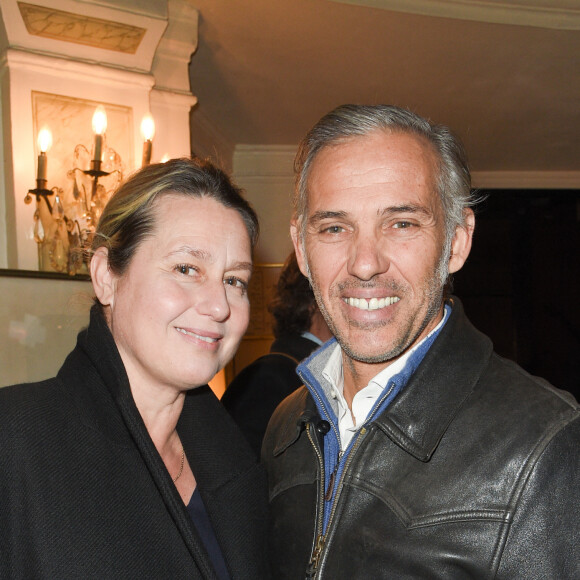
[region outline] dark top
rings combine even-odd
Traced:
[[[262,441],[269,420],[277,405],[287,396],[303,384],[296,372],[296,367],[299,362],[309,356],[319,345],[313,341],[298,335],[276,338],[270,349],[270,353],[259,358],[243,369],[231,382],[221,400],[244,434],[259,459]]]
[[[214,532],[211,522],[204,505],[201,495],[196,487],[187,507],[190,516],[196,528],[207,551],[217,575],[220,580],[231,580],[225,563],[222,552]]]
[[[39,383],[0,388],[0,579],[159,579],[218,580],[209,556],[180,496],[147,431],[133,399],[125,370],[112,336],[99,309],[92,308],[90,326],[79,334],[77,345],[55,378]],[[236,580],[268,577],[264,556],[267,496],[265,476],[236,426],[207,385],[188,392],[177,428],[229,571]]]

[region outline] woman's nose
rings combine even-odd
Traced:
[[[362,280],[368,281],[377,275],[385,273],[390,266],[390,262],[384,240],[374,232],[359,232],[354,238],[350,249],[348,263],[348,273]]]
[[[197,309],[200,314],[208,316],[219,322],[225,321],[230,315],[230,306],[225,286],[222,281],[210,284],[206,283],[203,288],[199,290],[197,305]]]

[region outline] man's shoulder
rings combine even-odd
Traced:
[[[543,378],[532,375],[516,363],[493,353],[487,371],[483,377],[486,387],[491,390],[494,395],[509,404],[518,401],[525,407],[527,413],[534,411],[538,413],[580,413],[580,406],[572,394],[553,385]]]
[[[283,400],[278,406],[270,419],[264,440],[264,444],[271,452],[275,452],[278,447],[290,445],[297,437],[305,423],[318,415],[316,406],[308,390],[305,386],[301,386]]]
[[[481,430],[488,430],[498,435],[502,434],[501,439],[510,441],[514,449],[519,447],[522,452],[531,447],[538,449],[548,444],[555,438],[571,438],[580,443],[580,405],[571,394],[552,385],[548,381],[530,374],[517,364],[494,353],[491,358],[487,369],[480,378],[478,385],[466,404],[463,415],[468,416],[477,414],[479,418],[475,422]]]

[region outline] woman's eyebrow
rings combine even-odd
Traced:
[[[192,246],[184,245],[171,251],[166,255],[169,257],[179,255],[188,254],[198,259],[206,261],[211,261],[212,255],[208,252]]]
[[[250,274],[253,270],[253,264],[250,262],[236,262],[228,267],[228,270],[236,270],[234,271],[242,270],[246,270],[250,272]]]

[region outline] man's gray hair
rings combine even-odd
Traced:
[[[471,178],[464,147],[458,138],[446,127],[432,124],[425,119],[405,109],[389,105],[350,105],[342,105],[324,116],[309,132],[300,144],[295,161],[296,180],[294,198],[294,213],[301,237],[304,233],[304,222],[308,209],[307,187],[310,169],[315,158],[326,147],[339,144],[344,141],[380,130],[390,133],[405,133],[419,136],[430,143],[438,159],[438,173],[436,183],[445,216],[446,238],[446,251],[449,248],[457,226],[462,226],[465,222],[465,210],[476,202],[471,190]]]

